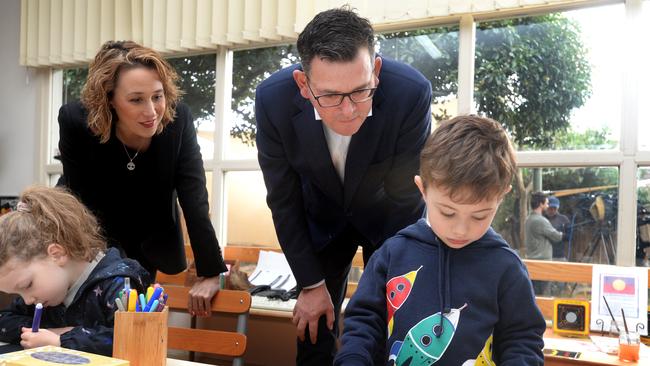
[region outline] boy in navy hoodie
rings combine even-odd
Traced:
[[[442,123],[428,139],[420,156],[420,175],[414,178],[427,204],[427,217],[397,233],[375,252],[365,269],[357,290],[346,309],[341,347],[335,361],[335,365],[501,365],[543,365],[543,337],[545,322],[536,303],[526,268],[502,237],[490,227],[500,203],[511,188],[510,183],[516,172],[515,154],[506,133],[497,121],[475,116],[459,116]]]

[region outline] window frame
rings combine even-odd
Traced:
[[[636,175],[639,167],[650,166],[650,151],[640,150],[638,144],[639,108],[639,83],[635,75],[635,69],[641,67],[639,61],[641,52],[640,21],[643,0],[628,0],[624,2],[626,17],[626,28],[621,30],[625,44],[624,54],[620,55],[623,71],[621,131],[618,149],[603,151],[598,150],[556,151],[517,151],[518,167],[551,167],[606,166],[617,167],[619,171],[617,239],[617,265],[635,266],[636,222],[636,204],[637,194]],[[257,159],[225,159],[228,134],[229,123],[217,123],[214,135],[214,156],[204,158],[204,169],[212,173],[212,222],[221,246],[227,246],[227,205],[225,191],[225,173],[233,171],[259,171],[260,167]],[[540,11],[532,7],[515,11],[471,14],[446,18],[445,24],[452,22],[459,24],[458,114],[473,113],[474,65],[476,22],[515,16],[537,15]],[[51,154],[53,150],[52,129],[57,128],[57,116],[62,97],[62,70],[50,68],[45,70],[51,75],[41,88],[39,112],[41,122],[39,126],[39,142],[36,169],[39,182],[47,185],[50,174],[62,174],[62,164],[52,161]],[[230,120],[231,110],[233,55],[234,51],[250,48],[219,46],[216,50],[215,117],[217,121]],[[542,13],[571,10],[622,2],[618,1],[599,1],[591,4],[560,5],[543,8]],[[409,30],[415,27],[406,23],[402,27],[394,25],[376,28],[377,32]],[[439,19],[417,23],[418,28],[437,26],[441,24]],[[261,44],[256,44],[255,48],[277,46],[278,40]]]

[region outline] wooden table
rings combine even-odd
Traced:
[[[545,355],[545,366],[552,366],[601,365],[607,366],[616,365],[614,366],[646,365],[650,365],[650,355],[647,346],[641,345],[646,350],[642,349],[641,355],[641,359],[636,363],[620,361],[617,355],[612,355],[596,350],[588,350],[578,345],[582,341],[586,343],[592,342],[587,338],[572,338],[564,337],[554,334],[551,328],[547,328],[544,337],[546,344],[565,351],[576,351],[580,352],[579,358],[575,359],[557,356]]]
[[[182,360],[175,359],[171,358],[167,358],[166,366],[215,366],[203,363],[194,362]],[[1,342],[0,341],[0,345],[7,345],[7,343]]]
[[[194,362],[188,361],[169,358],[167,360],[166,366],[215,366],[209,364]]]

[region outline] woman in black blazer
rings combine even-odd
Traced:
[[[178,103],[180,93],[175,84],[178,77],[172,67],[155,51],[130,41],[108,42],[104,44],[90,65],[88,78],[82,93],[81,101],[64,105],[59,112],[60,139],[59,148],[64,174],[59,183],[67,186],[75,194],[97,215],[110,246],[117,247],[123,255],[138,260],[154,277],[157,270],[171,274],[180,272],[187,267],[177,205],[179,201],[183,210],[199,277],[190,292],[190,312],[197,315],[210,315],[210,301],[219,288],[219,274],[226,271],[214,230],[209,219],[205,173],[191,114],[187,106]]]

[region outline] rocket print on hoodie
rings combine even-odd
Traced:
[[[428,366],[433,364],[440,359],[451,342],[456,330],[460,317],[460,313],[468,304],[464,304],[463,306],[457,309],[451,309],[450,313],[442,314],[438,312],[423,319],[412,327],[409,331],[404,341],[398,341],[394,342],[390,349],[389,362],[394,360],[394,365],[399,366],[407,365],[414,366]]]
[[[393,323],[394,314],[406,301],[410,293],[415,281],[418,271],[423,267],[421,266],[416,270],[414,270],[400,276],[393,277],[386,284],[387,309],[388,331],[388,338],[392,334],[394,322]]]

